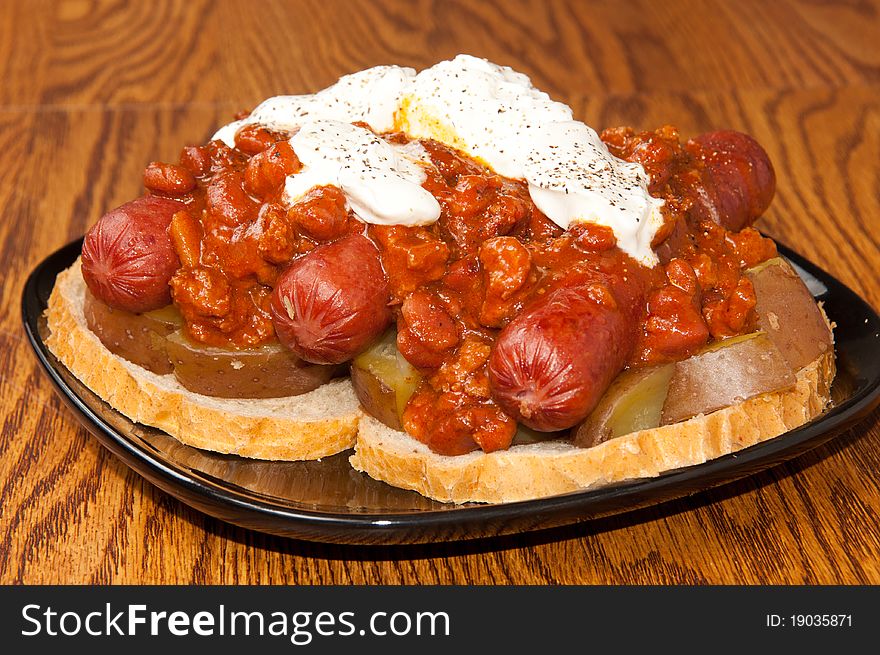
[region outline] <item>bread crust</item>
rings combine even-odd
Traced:
[[[297,396],[259,400],[214,398],[190,392],[179,384],[173,374],[157,375],[110,352],[88,327],[83,312],[85,287],[78,259],[75,264],[60,274],[49,299],[46,313],[50,334],[46,342],[48,348],[78,379],[112,407],[133,421],[159,428],[185,444],[198,448],[250,458],[274,460],[311,460],[335,454],[353,447],[361,411],[350,381],[345,379],[330,382],[309,393]]]
[[[509,449],[490,453],[476,452],[455,457],[439,455],[405,433],[390,429],[371,417],[361,419],[355,453],[349,459],[355,469],[394,486],[412,490],[439,501],[455,503],[475,502],[496,503],[519,501],[583,490],[631,479],[656,477],[664,472],[705,462],[775,437],[804,424],[820,414],[830,402],[831,384],[836,373],[834,352],[830,349],[799,371],[793,388],[763,394],[726,408],[681,422],[624,435],[590,448],[582,448],[560,441],[514,446]]]

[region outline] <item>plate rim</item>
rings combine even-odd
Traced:
[[[880,403],[880,375],[854,394],[805,425],[749,447],[701,463],[662,473],[658,476],[625,481],[612,485],[541,498],[500,503],[453,505],[440,509],[397,511],[379,513],[368,511],[347,513],[325,509],[292,506],[238,486],[234,489],[207,479],[197,471],[185,469],[140,446],[102,419],[65,381],[51,360],[52,356],[39,334],[37,322],[42,312],[34,309],[46,305],[39,293],[40,278],[48,273],[53,278],[74,260],[82,242],[81,238],[61,247],[39,262],[28,276],[21,294],[22,319],[27,338],[43,370],[66,405],[73,410],[82,424],[107,448],[148,481],[200,511],[231,523],[260,531],[316,541],[333,541],[347,543],[363,543],[363,535],[374,535],[380,544],[401,543],[396,538],[389,541],[382,539],[399,530],[426,530],[440,528],[461,532],[463,522],[472,525],[542,513],[552,516],[570,515],[578,509],[582,513],[560,523],[546,522],[517,532],[592,520],[611,514],[621,514],[727,484],[777,465],[824,443],[862,419]],[[866,316],[880,325],[880,316],[868,302],[830,274],[777,241],[779,253],[830,287],[818,300],[832,291],[849,293],[870,313]],[[210,511],[198,502],[198,497],[257,516],[246,523]],[[680,483],[706,482],[693,490],[652,502],[639,499]],[[632,499],[634,503],[609,511],[588,513],[589,505]],[[260,519],[283,520],[291,525],[284,532],[253,526]],[[461,540],[504,534],[499,532],[426,541]],[[346,531],[353,531],[352,542],[344,538]],[[174,491],[181,489],[187,493],[187,500]]]

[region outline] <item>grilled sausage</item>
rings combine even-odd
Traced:
[[[697,191],[693,210],[699,218],[710,218],[730,231],[738,231],[752,224],[769,206],[775,192],[776,180],[775,173],[766,151],[751,137],[743,133],[730,130],[723,130],[703,134],[689,141],[685,147],[692,155],[702,160],[705,166],[703,173],[703,187]]]
[[[82,250],[82,273],[88,287],[96,298],[113,308],[140,313],[160,308],[171,303],[169,281],[180,265],[169,235],[169,227],[173,214],[185,207],[182,203],[169,199],[151,196],[144,196],[123,205],[105,214],[86,234]]]
[[[527,426],[540,431],[552,431],[570,428],[585,418],[595,406],[610,383],[622,369],[635,343],[635,323],[631,313],[635,306],[635,298],[620,304],[604,283],[560,287],[527,308],[502,330],[490,356],[488,368],[493,397],[506,413]]]
[[[349,360],[378,338],[390,324],[389,291],[387,276],[381,266],[377,248],[364,235],[354,234],[329,244],[317,247],[294,261],[279,277],[272,294],[271,307],[275,329],[281,343],[305,360],[316,364],[337,364]]]

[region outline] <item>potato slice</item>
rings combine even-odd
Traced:
[[[110,307],[96,298],[86,289],[84,313],[88,327],[111,352],[131,362],[160,375],[171,373],[174,368],[166,351],[166,336],[181,328],[182,319],[178,311],[172,306],[142,314],[138,314]]]
[[[636,431],[677,422],[724,408],[760,394],[790,387],[795,383],[795,372],[834,346],[831,333],[815,301],[804,283],[786,260],[776,257],[745,272],[755,288],[759,331],[713,344],[694,356],[673,364],[625,371],[614,381],[589,417],[572,431],[573,442],[580,447],[591,447],[609,439]]]
[[[833,347],[831,332],[813,297],[801,279],[787,261],[777,256],[745,272],[754,286],[757,298],[756,310],[759,329],[767,335],[796,372]]]
[[[402,430],[401,418],[397,408],[396,392],[388,386],[375,374],[368,369],[352,364],[350,372],[350,378],[356,394],[364,410],[369,414],[387,426],[397,430]]]
[[[372,416],[389,427],[398,430],[402,429],[401,416],[406,405],[422,378],[416,369],[398,352],[396,344],[396,332],[390,329],[381,338],[353,360],[351,368],[351,378],[357,396],[364,410]]]
[[[174,367],[174,373],[179,382],[190,391],[210,396],[226,398],[268,398],[299,395],[314,390],[331,379],[339,371],[339,367],[312,364],[304,361],[278,343],[269,344],[256,348],[239,350],[206,346],[191,341],[180,330],[167,336],[167,351]]]
[[[740,402],[760,394],[794,386],[795,380],[794,371],[770,338],[762,332],[756,332],[716,343],[687,359],[675,363],[661,417],[661,425],[679,422],[700,414],[706,414]]]
[[[674,371],[674,364],[663,365],[629,370],[622,373],[616,378],[591,414],[576,428],[572,431],[574,444],[581,447],[592,447],[610,439],[644,429],[656,427],[660,424],[661,414],[666,400],[669,383]]]

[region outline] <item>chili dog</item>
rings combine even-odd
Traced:
[[[569,428],[587,416],[612,380],[624,366],[634,340],[634,320],[616,306],[607,306],[595,300],[597,286],[572,286],[554,291],[514,319],[500,334],[488,366],[494,399],[507,413],[534,430],[551,431]],[[276,281],[270,307],[275,330],[281,343],[306,361],[319,364],[339,364],[352,358],[385,330],[393,318],[388,308],[388,278],[378,261],[376,247],[362,235],[352,235],[315,249],[295,259]],[[167,305],[167,282],[179,264],[167,232],[172,215],[183,206],[174,200],[150,196],[128,203],[107,214],[88,234],[84,248],[84,276],[98,299],[128,311],[146,311]],[[769,203],[776,181],[766,153],[753,139],[736,131],[706,133],[688,142],[687,150],[704,163],[700,185],[696,185],[695,215],[706,216],[728,228],[747,226]],[[150,242],[148,258],[137,258],[143,240]],[[414,301],[410,297],[404,304],[404,316]],[[126,241],[122,236],[130,230],[135,237]],[[237,210],[224,207],[224,216]],[[424,357],[416,363],[425,366]]]
[[[403,439],[400,471],[421,451],[429,454],[411,480],[435,471],[431,457],[446,458],[436,470],[456,469],[449,459],[502,462],[522,444],[563,439],[566,447],[588,450],[618,436],[686,421],[801,382],[801,369],[827,364],[831,340],[822,312],[777,254],[774,243],[749,226],[767,209],[775,190],[775,174],[766,152],[750,136],[729,130],[709,132],[684,142],[670,125],[650,132],[618,127],[598,134],[518,74],[472,57],[460,57],[419,73],[391,66],[366,70],[315,96],[279,96],[219,130],[208,144],[185,147],[176,163],[151,162],[144,173],[145,196],[105,214],[85,238],[80,268],[65,278],[65,309],[52,325],[59,334],[84,326],[89,333],[75,344],[122,379],[120,389],[148,389],[160,399],[132,398],[102,381],[98,393],[135,420],[181,432],[182,417],[207,416],[212,429],[231,432],[223,451],[277,459],[322,457],[350,447],[367,413]],[[466,485],[474,498],[507,475],[506,464]],[[822,404],[818,377],[796,403],[811,411]],[[798,356],[780,335],[794,334],[797,321],[812,326],[792,339],[807,347]],[[391,438],[380,442],[370,475],[386,464]],[[288,412],[299,432],[274,422],[275,412]],[[245,414],[255,419],[253,433],[243,433],[238,421]],[[778,312],[783,290],[798,311]],[[698,387],[706,374],[714,377],[711,398]],[[151,371],[149,386],[137,379],[138,367]],[[203,430],[195,445],[218,443]],[[314,429],[315,416],[325,419],[326,434]]]

